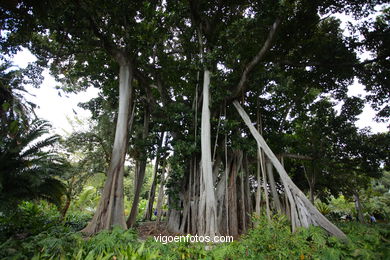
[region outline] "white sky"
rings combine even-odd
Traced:
[[[359,128],[370,127],[374,133],[381,132],[385,132],[390,130],[390,125],[386,123],[378,123],[373,120],[375,116],[376,112],[371,108],[369,104],[366,104],[361,115],[358,116],[359,120],[355,123]],[[340,19],[341,23],[340,27],[344,30],[344,35],[348,36],[352,33],[348,30],[348,23],[355,25],[362,21],[355,20],[355,19],[349,15],[341,14],[334,14],[333,16]],[[348,96],[360,96],[364,98],[367,94],[362,84],[358,83],[357,79],[355,79],[353,84],[348,88]],[[374,20],[377,15],[379,15],[381,10],[390,5],[384,4],[376,7],[375,9],[377,12],[368,16],[368,17],[363,20]],[[370,54],[366,52],[359,55],[361,60],[370,59],[372,58]],[[339,104],[338,108],[341,108],[341,104]]]
[[[98,96],[98,89],[91,87],[87,89],[87,91],[76,94],[66,94],[62,91],[55,88],[55,86],[59,85],[46,69],[43,74],[45,79],[39,89],[27,85],[26,90],[32,95],[26,96],[27,100],[34,102],[38,107],[35,111],[38,117],[48,120],[53,126],[55,133],[62,135],[72,132],[73,128],[68,119],[72,120],[76,116],[80,119],[87,120],[91,117],[91,113],[88,111],[78,107],[78,103],[89,101],[90,99]],[[28,63],[37,60],[28,50],[24,49],[13,57],[14,64],[22,68],[26,67]],[[61,96],[57,93],[61,92]],[[74,110],[77,114],[77,115],[72,111]]]

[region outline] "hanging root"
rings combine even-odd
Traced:
[[[320,226],[333,235],[343,240],[347,240],[347,236],[337,227],[318,211],[315,206],[311,203],[301,190],[295,185],[275,155],[266,143],[264,139],[252,124],[249,117],[245,111],[237,101],[232,102],[245,123],[256,140],[257,144],[261,147],[279,174],[283,184],[289,200],[291,208],[291,214],[292,230],[295,231],[296,227],[302,226],[307,227],[310,225],[316,225]]]

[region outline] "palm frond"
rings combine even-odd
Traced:
[[[43,138],[43,135],[47,134],[49,125],[48,122],[41,120],[35,120],[31,123],[29,128],[15,138],[10,138],[8,135],[3,138],[0,144],[0,200],[5,202],[14,203],[21,200],[25,200],[44,199],[57,205],[60,205],[62,196],[66,190],[65,185],[55,176],[60,176],[66,171],[66,161],[53,151],[53,145],[58,141],[59,137],[55,135]]]

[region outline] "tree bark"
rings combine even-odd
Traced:
[[[61,219],[62,221],[65,217],[70,206],[71,202],[71,197],[68,195],[66,195],[66,201],[64,207],[61,211]]]
[[[146,166],[147,162],[146,154],[146,150],[144,149],[141,154],[141,159],[137,176],[137,180],[136,182],[133,203],[130,214],[128,218],[126,223],[128,228],[130,228],[134,226],[138,212],[139,200],[142,187],[145,175]],[[147,138],[149,133],[149,126],[150,114],[148,105],[146,103],[144,113],[144,123],[142,137],[142,138],[145,142]]]
[[[160,183],[158,196],[156,209],[157,211],[157,218],[156,222],[158,223],[161,221],[162,211],[162,207],[164,200],[164,191],[165,173],[165,164],[164,164],[161,175],[160,179]]]
[[[256,156],[257,167],[256,169],[257,181],[257,185],[255,203],[255,212],[257,216],[260,216],[261,212],[261,169],[260,160],[259,156]]]
[[[280,213],[282,212],[282,209],[280,201],[279,196],[274,179],[273,171],[273,167],[271,162],[267,161],[266,163],[267,173],[271,189],[272,197],[277,211]]]
[[[362,211],[362,208],[358,192],[355,191],[353,194],[355,205],[356,210],[359,222],[362,223],[364,223],[364,219]]]
[[[124,54],[118,54],[118,62],[120,66],[119,79],[119,103],[118,116],[112,153],[111,160],[104,187],[102,196],[97,209],[92,219],[82,231],[84,233],[88,235],[94,234],[102,230],[110,229],[115,225],[119,226],[125,229],[127,228],[125,220],[124,211],[123,179],[124,175],[124,163],[127,147],[128,123],[132,85],[133,71],[130,62],[126,59]]]
[[[246,231],[246,210],[245,203],[246,197],[245,199],[244,184],[244,172],[245,171],[241,170],[240,179],[240,192],[241,214],[241,222],[242,232],[240,233],[245,233]]]
[[[210,74],[208,70],[204,70],[203,99],[201,123],[201,139],[202,159],[201,182],[201,198],[199,204],[198,223],[201,228],[199,235],[208,235],[212,237],[218,234],[217,216],[216,207],[216,202],[214,188],[211,155],[211,146],[210,123],[209,96]]]
[[[153,212],[153,206],[155,198],[155,194],[157,183],[157,176],[158,168],[160,161],[160,151],[162,147],[164,136],[164,132],[161,133],[160,141],[157,148],[155,163],[154,170],[153,180],[151,188],[149,194],[149,198],[147,206],[145,211],[144,220],[151,220],[151,219]]]
[[[228,211],[229,227],[228,232],[229,230],[229,235],[236,236],[239,234],[238,229],[237,208],[237,187],[236,183],[238,167],[237,166],[237,157],[238,157],[236,152],[235,152],[231,155],[234,157],[231,164],[229,181],[228,190]]]
[[[252,225],[251,216],[253,212],[253,205],[252,196],[250,190],[250,186],[249,179],[250,175],[249,168],[248,156],[246,153],[244,162],[245,180],[245,202],[246,212],[245,219],[247,224],[248,222],[248,226],[250,226]]]
[[[303,166],[304,173],[309,186],[309,198],[311,203],[314,204],[314,194],[315,178],[316,174],[314,166],[314,161],[310,161],[312,162],[311,171],[312,174],[309,176],[307,173],[306,168],[303,164],[302,166]]]
[[[238,84],[232,91],[232,93],[230,99],[232,100],[239,96],[240,93],[242,93],[245,87],[245,84],[249,75],[249,74],[258,63],[263,59],[265,55],[272,46],[272,43],[276,35],[276,32],[281,22],[281,21],[278,17],[274,22],[269,33],[267,38],[264,43],[262,47],[256,55],[245,67]]]
[[[269,200],[267,184],[266,172],[265,165],[265,161],[264,154],[261,147],[259,145],[258,147],[258,153],[261,169],[262,175],[262,179],[264,194],[266,205],[266,214],[268,219],[272,218],[271,217],[270,211]]]

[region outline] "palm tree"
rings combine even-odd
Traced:
[[[27,92],[24,87],[24,75],[25,71],[22,69],[15,69],[11,62],[7,62],[0,64],[0,202],[0,211],[8,208],[12,209],[16,205],[22,200],[44,199],[55,204],[60,205],[62,195],[64,194],[65,188],[61,181],[55,177],[62,174],[65,168],[64,161],[53,150],[53,146],[58,140],[58,136],[51,136],[47,137],[50,125],[45,121],[36,119],[31,121],[31,116],[34,112],[35,105],[24,98]]]
[[[19,128],[16,134],[2,134],[0,142],[0,196],[1,206],[12,207],[16,205],[22,200],[44,199],[59,206],[61,202],[61,198],[65,191],[65,188],[62,182],[56,178],[64,172],[65,168],[64,160],[59,157],[53,150],[53,145],[57,142],[59,137],[55,135],[53,136],[45,137],[48,133],[49,125],[47,121],[35,119],[31,122],[27,128]]]

